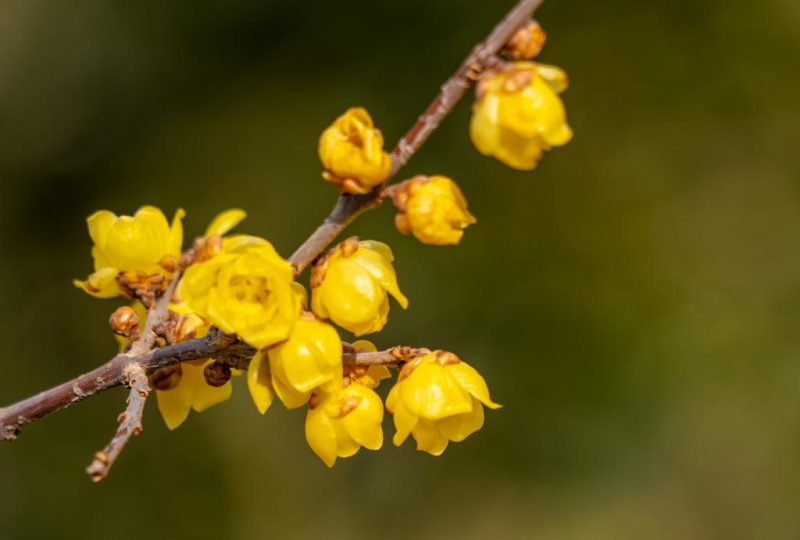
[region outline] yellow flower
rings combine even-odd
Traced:
[[[563,146],[571,140],[573,133],[567,122],[564,106],[559,96],[568,86],[567,74],[558,67],[531,62],[516,62],[495,73],[488,73],[479,83],[470,126],[470,135],[475,146],[484,155],[493,156],[510,167],[521,170],[530,170],[535,168],[544,151],[554,146]]]
[[[501,406],[491,401],[485,381],[476,370],[451,353],[436,351],[408,363],[402,369],[397,383],[391,390],[386,401],[387,410],[393,414],[396,431],[392,442],[399,447],[411,433],[417,443],[417,449],[438,456],[445,450],[449,441],[460,442],[483,426],[483,404],[495,410]]]
[[[391,158],[383,149],[384,140],[381,131],[374,127],[372,118],[365,109],[360,107],[349,109],[321,134],[318,149],[319,157],[327,172],[322,176],[327,181],[350,193],[368,193],[374,187],[382,183],[389,176],[391,167]]]
[[[385,325],[389,310],[389,295],[390,293],[405,310],[408,304],[406,297],[400,292],[395,271],[391,263],[394,259],[390,248],[385,244],[373,241],[358,242],[354,237],[340,244],[320,263],[314,269],[312,276],[312,311],[319,317],[332,320],[339,326],[352,332],[357,336],[379,331]]]
[[[190,309],[210,321],[224,332],[237,335],[244,341],[257,349],[261,349],[287,339],[300,313],[300,300],[293,287],[293,272],[288,262],[279,256],[271,244],[263,239],[250,236],[237,236],[225,240],[224,249],[220,255],[191,266],[186,272],[181,284],[180,296]]]
[[[270,407],[273,390],[288,409],[297,408],[308,402],[312,391],[318,388],[330,392],[335,390],[330,384],[340,384],[342,377],[342,342],[336,330],[331,326],[321,321],[299,319],[295,325],[289,339],[267,350],[257,353],[251,361],[248,376],[248,386],[256,406],[262,414]],[[269,369],[264,366],[268,361]]]
[[[402,198],[402,207],[405,211],[398,214],[396,221],[399,230],[407,235],[409,231],[421,242],[432,245],[457,245],[463,236],[463,229],[477,221],[467,209],[467,202],[459,186],[451,178],[436,175],[429,178],[423,176],[417,177],[408,182]]]
[[[181,209],[177,210],[171,226],[160,209],[151,206],[144,206],[137,211],[134,216],[117,216],[111,212],[103,210],[95,213],[87,219],[90,235],[94,244],[92,251],[95,272],[89,276],[86,281],[74,280],[75,286],[98,298],[107,298],[118,296],[121,292],[115,280],[122,271],[148,275],[157,274],[167,275],[171,273],[158,264],[167,256],[173,257],[176,262],[180,257],[183,238],[182,219],[186,213]]]
[[[191,409],[201,412],[230,398],[232,391],[232,385],[230,381],[216,388],[207,384],[204,373],[205,367],[214,361],[210,359],[200,359],[193,361],[183,362],[167,368],[163,375],[157,372],[151,377],[168,376],[171,380],[162,382],[168,389],[158,389],[159,381],[153,380],[152,383],[156,390],[158,408],[169,429],[174,430],[185,421]],[[170,304],[170,310],[185,316],[178,325],[178,341],[203,337],[207,334],[210,324],[195,314],[189,312],[186,304]]]
[[[352,382],[357,383],[371,389],[378,387],[381,381],[392,377],[389,369],[384,365],[376,365],[350,365],[344,366],[343,371],[344,377],[349,378]],[[360,340],[350,344],[356,352],[361,352],[374,353],[378,351],[375,345],[368,341],[364,340]]]
[[[384,410],[380,397],[372,390],[359,384],[351,384],[337,393],[325,393],[315,394],[311,400],[305,426],[306,439],[310,447],[325,463],[328,467],[332,467],[338,457],[349,457],[355,454],[362,446],[371,450],[377,450],[381,448],[383,441],[382,423]]]

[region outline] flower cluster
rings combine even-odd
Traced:
[[[228,235],[247,215],[237,208],[218,215],[188,249],[183,249],[182,209],[177,211],[171,225],[159,209],[147,205],[128,217],[101,210],[88,218],[95,272],[74,284],[96,298],[124,297],[134,303],[115,310],[109,325],[124,344],[145,340],[160,348],[223,332],[231,343],[243,342],[255,351],[234,364],[222,353],[211,353],[214,357],[173,363],[150,374],[150,385],[157,390],[158,407],[170,430],[184,422],[192,409],[199,412],[228,399],[233,391],[232,376],[247,367],[246,386],[259,413],[266,414],[276,397],[288,409],[306,408],[305,436],[310,447],[328,466],[365,448],[377,451],[383,444],[384,403],[375,389],[397,369],[397,380],[387,395],[384,408],[394,416],[394,444],[399,446],[411,435],[419,450],[439,456],[450,442],[459,442],[483,427],[485,407],[496,409],[482,375],[450,351],[397,347],[380,353],[369,341],[343,342],[337,327],[358,336],[377,333],[385,327],[394,301],[406,310],[409,302],[399,287],[392,249],[382,242],[349,238],[322,254],[318,248],[307,289],[297,280],[304,265],[289,264],[266,239],[250,235]],[[557,67],[532,62],[544,43],[544,33],[535,21],[520,29],[504,50],[511,63],[499,59],[490,70],[476,73],[477,97],[469,130],[476,149],[518,169],[533,169],[545,150],[568,143],[572,135],[559,94],[567,87],[567,75]],[[476,222],[456,181],[444,175],[418,175],[389,187],[383,185],[397,168],[384,148],[384,137],[365,108],[350,108],[322,133],[318,147],[324,178],[345,193],[343,200],[370,193],[374,200],[391,199],[397,210],[395,223],[399,231],[434,246],[460,244],[466,228]]]

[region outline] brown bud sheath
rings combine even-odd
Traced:
[[[182,367],[180,363],[156,370],[150,377],[150,383],[153,388],[160,391],[167,391],[176,387],[180,381],[182,376]]]
[[[503,51],[508,57],[514,60],[526,60],[534,58],[539,55],[546,41],[546,34],[537,21],[531,20],[524,26],[519,29],[511,38]]]
[[[232,375],[230,367],[227,365],[214,362],[207,365],[204,370],[204,375],[207,385],[214,387],[221,387],[230,380]]]

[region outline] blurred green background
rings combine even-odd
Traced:
[[[469,99],[462,103],[404,172],[446,173],[460,182],[478,219],[458,249],[426,247],[394,231],[389,205],[361,217],[350,232],[392,244],[409,310],[393,307],[388,328],[373,338],[381,348],[404,342],[454,350],[481,371],[504,409],[488,413],[484,429],[438,458],[389,444],[326,469],[303,441],[303,413],[275,407],[261,418],[239,379],[232,401],[190,418],[176,432],[167,431],[152,402],[145,414],[145,433],[129,445],[106,482],[93,486],[83,469],[111,436],[126,395],[119,388],[27,427],[18,442],[0,445],[0,540],[190,539],[491,539],[594,540],[795,539],[800,537],[800,240],[800,4],[794,0],[625,1],[549,0],[538,15],[551,37],[541,60],[564,66],[573,81],[565,99],[576,139],[547,155],[536,172],[516,173],[474,151],[468,138]],[[391,144],[402,135],[466,54],[505,13],[513,1],[439,0],[304,2],[273,0],[141,2],[6,0],[0,3],[0,166],[0,298],[3,303],[0,402],[7,404],[93,368],[116,352],[105,322],[115,303],[86,297],[69,282],[91,271],[85,217],[98,208],[129,214],[144,203],[187,210],[186,235],[195,236],[219,210],[240,205],[251,214],[240,230],[265,236],[287,257],[329,211],[337,193],[321,181],[315,141],[323,128],[349,105],[366,105]]]

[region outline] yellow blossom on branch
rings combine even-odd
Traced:
[[[171,227],[161,210],[152,206],[143,206],[132,216],[118,216],[109,211],[101,210],[91,215],[87,220],[90,235],[94,244],[92,251],[95,272],[89,276],[86,281],[74,280],[74,284],[93,296],[100,298],[108,298],[120,295],[121,291],[117,284],[117,278],[122,271],[145,276],[156,274],[169,275],[180,257],[183,238],[182,219],[185,214],[181,208],[176,212]]]
[[[320,321],[300,318],[295,325],[289,339],[264,351],[257,353],[250,363],[248,382],[252,397],[257,407],[262,414],[270,407],[273,391],[278,396],[287,408],[297,408],[308,402],[312,391],[318,388],[328,392],[334,391],[332,384],[340,384],[342,377],[342,342],[337,332],[332,326]],[[269,367],[264,366],[268,361]]]
[[[312,449],[328,467],[332,467],[338,457],[346,458],[356,454],[362,446],[371,450],[379,450],[383,443],[382,423],[384,411],[380,397],[372,390],[359,384],[350,384],[336,393],[325,393],[315,394],[310,401],[305,427],[306,440]]]
[[[341,243],[323,260],[314,267],[311,283],[312,293],[312,311],[319,317],[332,320],[339,326],[352,332],[357,336],[380,331],[386,323],[389,310],[389,295],[393,296],[404,309],[408,306],[408,301],[399,288],[395,271],[392,265],[394,258],[390,248],[385,244],[374,241],[359,241],[354,237]]]
[[[417,449],[438,456],[445,450],[449,441],[460,442],[482,427],[484,421],[483,404],[493,409],[501,407],[490,399],[489,392],[484,380],[476,370],[451,353],[439,350],[407,363],[401,370],[397,383],[390,392],[386,401],[386,408],[393,414],[396,431],[392,442],[399,447],[410,434],[417,441]]]
[[[445,176],[436,175],[431,177],[419,176],[407,182],[396,198],[396,203],[401,210],[396,219],[398,230],[405,234],[411,233],[421,242],[432,245],[457,245],[463,236],[463,230],[468,226],[475,223],[477,219],[467,210],[467,202],[459,186],[451,179]]]
[[[368,193],[374,187],[382,183],[388,177],[391,167],[391,157],[383,150],[384,140],[381,131],[375,127],[372,118],[364,108],[357,107],[349,109],[321,134],[318,149],[319,157],[326,171],[322,178],[349,193]]]
[[[523,170],[534,170],[544,151],[552,147],[565,145],[571,140],[573,133],[566,120],[566,111],[559,95],[567,88],[568,80],[566,73],[558,67],[531,62],[515,62],[497,71],[488,73],[479,81],[470,128],[470,135],[475,146],[483,154],[494,157],[512,168]]]
[[[292,286],[293,272],[289,263],[279,256],[271,244],[263,239],[250,236],[236,236],[226,240],[221,254],[203,262],[193,265],[187,270],[181,283],[180,296],[190,309],[210,321],[224,332],[237,335],[244,341],[258,350],[287,339],[300,313],[300,299]]]

